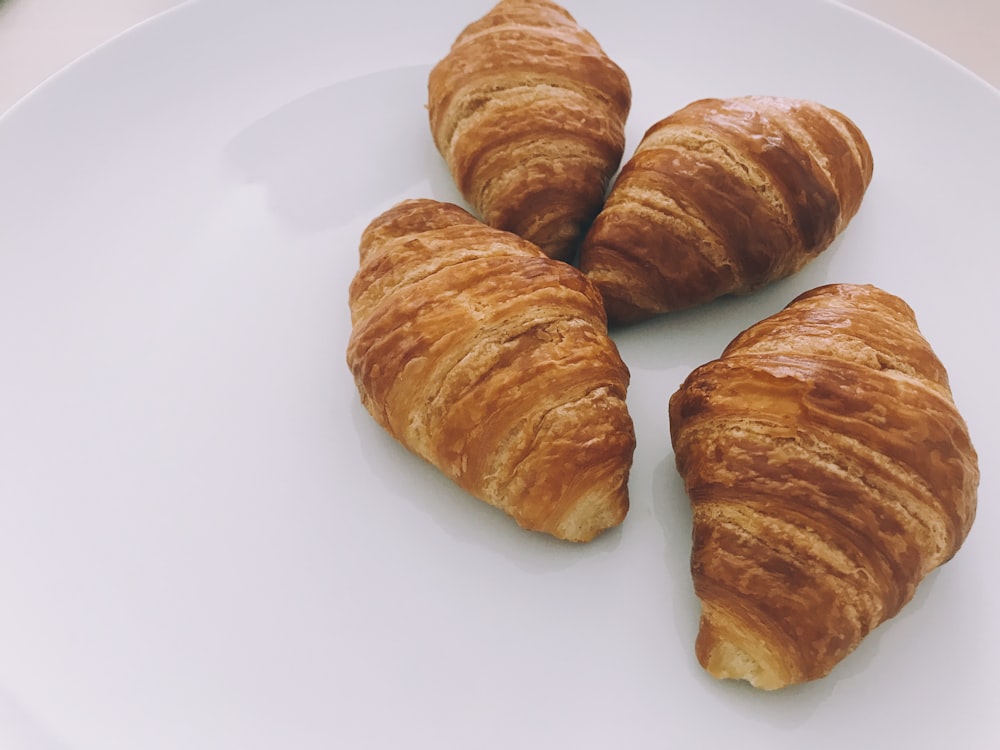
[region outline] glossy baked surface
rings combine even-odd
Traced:
[[[964,418],[954,404],[944,367],[921,334],[912,310],[900,299],[872,286],[830,285],[813,289],[735,338],[719,358],[696,368],[670,400],[671,439],[693,511],[692,575],[703,609],[696,649],[700,661],[713,676],[746,680],[758,687],[774,689],[824,677],[878,625],[899,613],[928,572],[951,559],[962,545],[975,519],[980,471]]]
[[[361,236],[359,268],[350,289],[353,326],[346,357],[366,409],[392,436],[476,497],[504,510],[525,528],[572,541],[587,541],[624,521],[628,507],[628,476],[636,440],[626,401],[629,373],[609,335],[600,295],[583,274],[515,235],[488,227],[454,204],[412,199],[398,204],[374,219]]]
[[[873,154],[863,134],[850,117],[818,102],[771,96],[745,96],[726,99],[698,99],[651,125],[624,166],[582,246],[580,266],[602,291],[610,318],[624,324],[704,303],[727,294],[747,293],[796,272],[827,248],[858,211],[873,174]]]
[[[432,134],[462,193],[487,224],[515,232],[539,245],[550,257],[571,260],[589,224],[600,209],[608,184],[619,166],[625,145],[625,122],[630,109],[631,89],[627,75],[604,51],[596,37],[580,25],[566,8],[546,0],[502,0],[482,18],[472,19],[429,74],[428,109]]]

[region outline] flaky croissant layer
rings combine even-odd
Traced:
[[[626,75],[563,7],[549,0],[502,0],[488,13],[463,30],[447,54],[431,71],[428,84],[428,108],[432,135],[463,196],[487,224],[516,233],[540,246],[548,256],[568,261],[590,223],[600,209],[610,179],[619,166],[625,145],[624,126],[631,102],[631,89]]]
[[[636,440],[625,400],[630,375],[609,335],[599,294],[580,272],[565,263],[547,258],[538,247],[512,234],[486,226],[457,206],[430,200],[411,200],[398,204],[371,222],[360,240],[360,267],[350,287],[352,330],[346,357],[365,407],[391,435],[473,495],[505,511],[524,527],[574,541],[586,541],[623,520],[628,508],[627,482]]]
[[[628,323],[666,312],[701,304],[724,295],[749,292],[796,272],[830,245],[858,210],[874,171],[870,147],[858,127],[840,112],[811,101],[777,97],[747,96],[696,101],[651,126],[620,173],[603,207],[586,236],[580,254],[580,267],[600,287],[611,322]]]
[[[669,401],[671,440],[693,511],[692,577],[703,611],[695,651],[703,666],[716,677],[744,679],[761,688],[774,689],[824,676],[876,626],[897,614],[929,572],[950,559],[964,542],[975,517],[979,468],[967,427],[952,398],[945,369],[920,332],[911,309],[900,299],[872,286],[830,285],[803,294],[783,310],[739,334],[718,359],[695,369]]]

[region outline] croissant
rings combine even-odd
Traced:
[[[608,333],[600,295],[575,267],[546,257],[536,246],[510,233],[488,227],[457,206],[427,199],[402,202],[372,221],[360,239],[360,265],[348,291],[353,325],[346,356],[362,401],[374,419],[405,447],[435,466],[469,493],[505,511],[523,527],[573,541],[587,541],[624,520],[628,507],[627,481],[636,440],[626,401],[629,373]]]
[[[746,680],[758,688],[775,689],[825,676],[875,627],[897,614],[913,595],[919,581],[958,552],[975,518],[979,477],[978,460],[965,423],[952,398],[946,371],[917,327],[913,312],[903,300],[872,286],[830,285],[802,294],[782,311],[737,335],[719,358],[696,369],[669,400],[670,431],[677,464],[693,508],[692,578],[702,609],[695,651],[702,666],[715,677]]]
[[[620,164],[624,149],[624,126],[631,102],[631,89],[626,75],[564,8],[547,0],[502,0],[487,14],[463,30],[447,54],[430,72],[428,90],[430,127],[437,147],[446,161],[462,195],[487,224],[516,233],[540,246],[548,256],[568,261],[603,202],[611,178]]]
[[[856,125],[839,112],[814,102],[774,97],[749,96],[739,98],[698,100],[650,127],[618,177],[603,208],[582,242],[579,265],[602,292],[610,321],[624,324],[707,302],[725,294],[749,292],[795,272],[829,246],[857,212],[874,170],[870,147]]]

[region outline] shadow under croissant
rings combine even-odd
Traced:
[[[261,117],[231,139],[224,152],[224,168],[238,180],[264,186],[269,208],[285,227],[298,234],[310,234],[369,218],[400,196],[415,197],[417,192],[444,193],[439,199],[457,202],[458,194],[430,135],[426,109],[426,80],[430,66],[418,65],[380,71],[339,82],[310,92]],[[430,188],[421,187],[429,178]]]
[[[593,540],[583,544],[562,541],[543,533],[524,530],[511,518],[501,511],[474,497],[459,487],[433,466],[409,451],[396,441],[375,422],[358,400],[354,402],[351,412],[363,451],[372,468],[371,475],[380,482],[386,491],[378,502],[407,502],[431,518],[442,531],[464,543],[487,547],[509,559],[513,563],[531,573],[543,573],[566,569],[587,558],[611,554],[619,545],[622,535],[621,526],[606,531]]]

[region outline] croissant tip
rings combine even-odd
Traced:
[[[709,614],[703,614],[695,648],[697,658],[704,670],[713,677],[720,680],[743,681],[755,688],[766,691],[773,691],[786,687],[795,682],[778,664],[761,641],[753,643],[743,642],[745,632],[726,627]],[[703,606],[703,611],[709,608]]]
[[[583,499],[573,507],[571,514],[563,518],[555,529],[555,535],[566,541],[583,543],[591,541],[606,532],[621,525],[626,517],[628,509],[628,502],[627,498],[610,505],[604,496],[596,496],[591,500]]]

